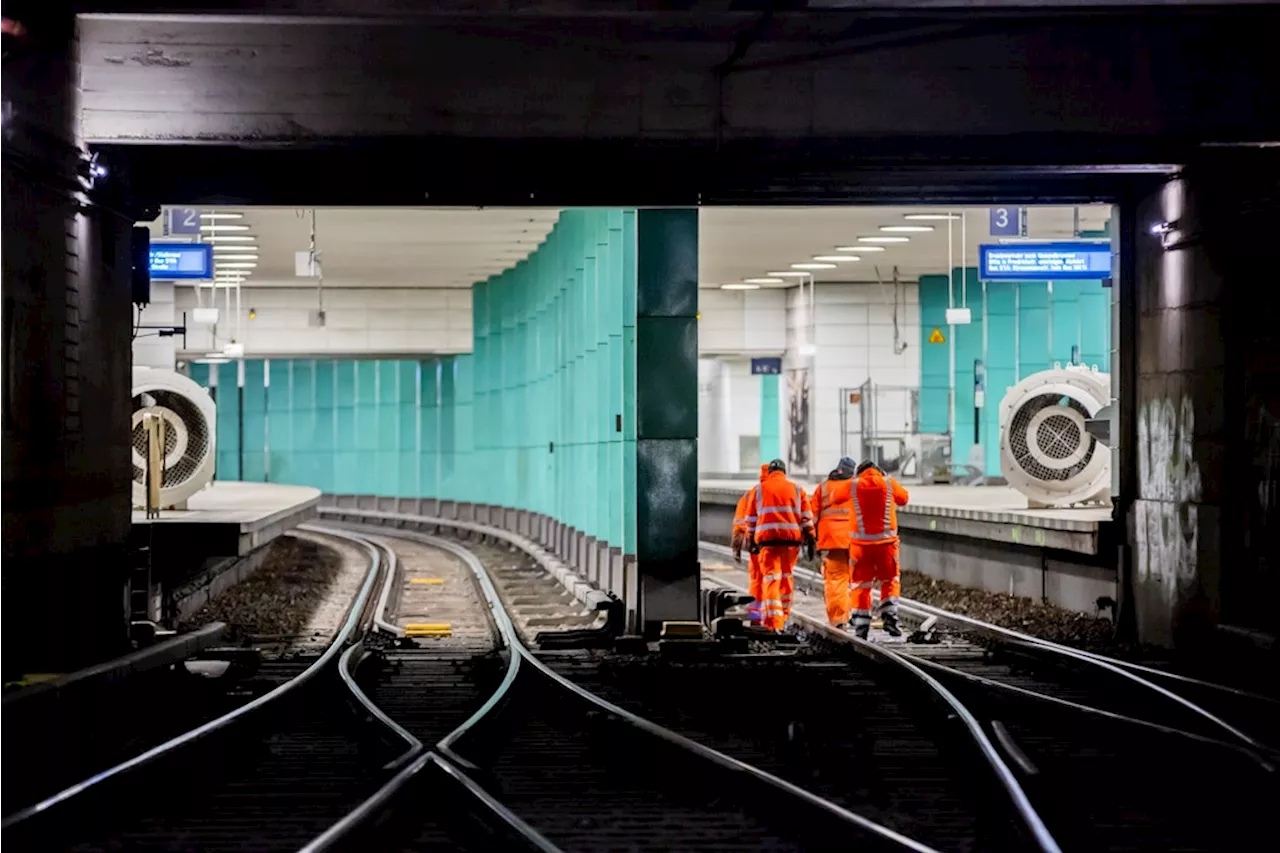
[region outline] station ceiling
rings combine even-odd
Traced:
[[[206,208],[196,212],[205,237],[215,244],[215,259],[225,276],[243,276],[245,286],[307,286],[311,280],[296,276],[295,254],[311,249],[313,229],[325,285],[340,287],[393,287],[464,288],[510,267],[536,249],[553,226],[559,211],[545,208],[297,208],[257,207],[253,208]],[[949,267],[976,263],[978,244],[990,241],[990,208],[876,207],[704,207],[700,213],[700,285],[705,288],[741,286],[748,279],[782,279],[756,283],[763,288],[796,286],[796,272],[811,272],[816,281],[889,282],[896,266],[899,280],[913,281],[923,274],[943,272]],[[1038,239],[1070,239],[1078,232],[1101,232],[1112,213],[1109,205],[1028,208],[1027,237]],[[154,240],[163,239],[170,217],[183,214],[167,210],[151,226]],[[855,256],[860,260],[832,262],[815,259],[830,256]],[[797,270],[794,264],[824,264],[826,268]]]

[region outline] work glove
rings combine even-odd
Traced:
[[[816,551],[816,538],[811,534],[805,534],[803,539],[804,547],[804,552],[807,560],[812,561],[814,560]]]
[[[735,544],[732,550],[733,559],[736,563],[741,564],[742,560],[742,552],[740,544]]]
[[[749,553],[754,555],[758,555],[761,549],[759,544],[754,539],[749,542],[748,547]]]

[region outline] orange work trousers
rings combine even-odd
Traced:
[[[846,549],[832,549],[825,552],[823,564],[824,596],[827,616],[830,624],[836,626],[847,623],[850,617],[850,597],[851,573],[850,552]]]
[[[752,553],[749,557],[748,569],[749,573],[749,594],[755,599],[747,607],[749,622],[754,625],[760,625],[763,620],[763,585],[758,555]]]
[[[895,542],[884,544],[865,544],[854,549],[856,563],[852,573],[853,585],[851,600],[851,621],[854,628],[864,627],[869,628],[872,618],[871,602],[873,587],[879,586],[880,591],[879,614],[897,617],[900,585],[899,545]]]
[[[774,630],[783,630],[791,612],[793,586],[792,572],[798,557],[799,547],[777,546],[763,546],[757,556],[762,585],[763,628]]]

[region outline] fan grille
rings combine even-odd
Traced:
[[[195,474],[207,452],[209,444],[209,427],[203,414],[195,404],[183,395],[172,391],[158,389],[146,392],[155,400],[155,405],[169,410],[180,419],[187,432],[187,441],[185,450],[179,459],[165,468],[161,484],[161,488],[169,488],[183,483]],[[132,444],[144,460],[147,454],[147,443],[145,427],[140,423],[132,429]],[[174,429],[168,427],[165,432],[165,459],[169,457],[176,447],[177,435]],[[145,482],[145,471],[134,463],[133,476],[135,481],[141,483]],[[134,411],[145,407],[140,395],[133,398]]]
[[[1032,418],[1044,409],[1051,407],[1075,410],[1086,419],[1090,416],[1087,410],[1076,400],[1061,395],[1040,395],[1027,401],[1013,414],[1008,432],[1011,451],[1016,464],[1031,477],[1040,481],[1066,481],[1081,473],[1088,465],[1096,448],[1096,439],[1080,430],[1075,422],[1064,414],[1049,414],[1036,428],[1035,442],[1040,454],[1052,460],[1064,460],[1076,453],[1083,442],[1088,442],[1083,456],[1073,464],[1051,467],[1045,464],[1033,453],[1028,441]]]

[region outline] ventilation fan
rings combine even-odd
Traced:
[[[1025,378],[1005,394],[1000,406],[1000,469],[1009,484],[1027,497],[1031,507],[1059,507],[1083,503],[1107,503],[1110,499],[1110,452],[1086,427],[1110,401],[1110,376],[1084,366],[1056,367]]]
[[[142,417],[149,414],[161,416],[165,427],[164,468],[160,492],[161,508],[182,507],[188,499],[211,481],[214,473],[215,429],[215,405],[207,390],[185,376],[166,370],[134,366],[132,376],[132,498],[134,506],[146,506],[145,478],[147,439]]]

